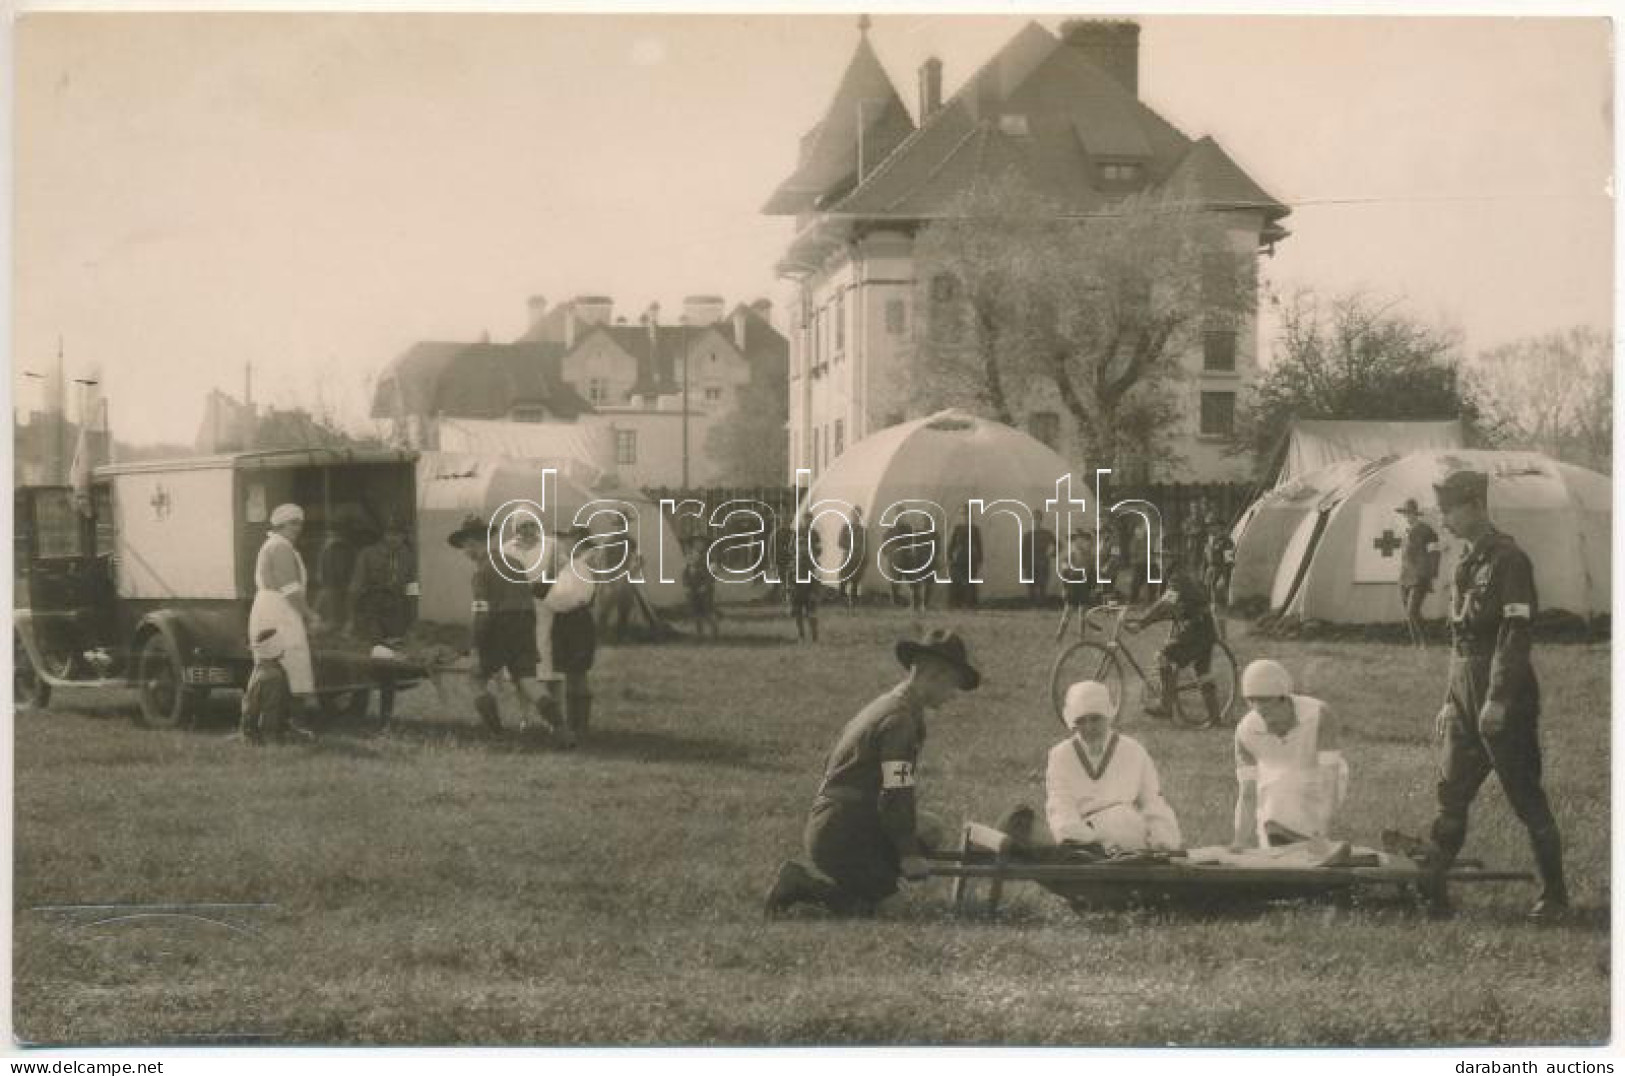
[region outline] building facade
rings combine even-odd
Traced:
[[[515,454],[525,446],[572,446],[608,486],[624,488],[703,486],[720,481],[720,465],[705,450],[710,431],[747,401],[743,394],[758,379],[783,381],[789,344],[771,323],[771,304],[763,300],[728,308],[721,296],[688,296],[678,321],[662,325],[657,303],[633,321],[615,315],[612,298],[586,294],[551,308],[540,298],[530,299],[528,328],[513,344],[421,342],[402,354],[379,376],[371,416],[390,421],[390,442],[409,448],[442,448]],[[568,426],[576,436],[549,436],[558,426]],[[452,437],[441,436],[449,421],[457,427]],[[491,423],[512,424],[513,430],[498,430]]]
[[[1249,260],[1287,235],[1279,222],[1289,210],[1256,185],[1211,138],[1189,139],[1138,100],[1139,28],[1132,22],[1080,20],[1064,23],[1058,36],[1033,23],[1024,28],[950,99],[942,100],[942,64],[928,59],[918,72],[918,105],[912,117],[867,39],[867,20],[860,20],[860,41],[822,121],[802,138],[797,166],[764,206],[764,213],[796,217],[796,235],[777,268],[784,281],[790,351],[788,429],[790,464],[820,473],[852,443],[921,411],[912,387],[923,300],[936,298],[917,278],[913,245],[921,229],[953,212],[953,202],[976,183],[1012,170],[1070,213],[1096,212],[1132,192],[1192,191],[1235,251]],[[1239,400],[1258,372],[1256,315],[1209,324],[1179,361],[1178,422],[1169,435],[1178,473],[1139,475],[1192,482],[1244,479],[1251,462],[1227,453]],[[1017,424],[1065,455],[1075,455],[1079,434],[1051,384],[1035,379],[1010,394]]]

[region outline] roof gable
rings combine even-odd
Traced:
[[[1284,216],[1289,210],[1262,190],[1208,137],[1195,144],[1078,49],[1059,40],[1036,23],[1029,23],[853,190],[829,208],[834,213],[924,219],[945,215],[955,199],[981,181],[1001,180],[1012,170],[1035,190],[1059,203],[1064,212],[1090,212],[1127,192],[1101,187],[1096,166],[1103,161],[1133,161],[1144,169],[1144,190],[1175,181],[1206,205],[1263,207],[1268,218]]]

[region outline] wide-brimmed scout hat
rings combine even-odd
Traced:
[[[930,655],[949,662],[958,671],[961,690],[972,690],[977,688],[981,680],[980,673],[970,663],[966,645],[956,632],[942,629],[934,629],[921,641],[906,639],[898,641],[895,647],[895,653],[898,660],[905,668],[911,668],[922,655]]]
[[[1413,497],[1405,500],[1401,506],[1396,509],[1396,513],[1406,516],[1418,516],[1422,514],[1417,499]]]
[[[465,517],[459,527],[448,536],[447,541],[452,547],[460,549],[469,542],[475,540],[484,541],[487,530],[487,523],[477,515],[470,514]]]

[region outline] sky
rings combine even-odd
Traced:
[[[209,388],[241,394],[249,363],[257,402],[322,407],[361,421],[376,372],[417,340],[510,340],[525,329],[527,298],[606,294],[632,319],[654,299],[673,317],[687,293],[784,300],[772,267],[791,236],[791,221],[760,215],[761,204],[793,167],[800,135],[820,117],[859,38],[855,16],[143,14],[26,13],[15,26],[13,392],[18,410],[40,406],[39,382],[24,375],[50,369],[60,340],[68,376],[100,376],[120,440],[192,442]],[[1151,17],[1141,19],[1141,97],[1189,137],[1212,134],[1265,189],[1295,208],[1264,276],[1274,290],[1367,291],[1455,329],[1472,350],[1581,323],[1610,328],[1614,299],[1610,26],[1602,18]],[[877,13],[869,37],[911,110],[919,63],[940,56],[949,94],[1028,20],[1024,17]]]

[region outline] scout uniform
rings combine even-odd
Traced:
[[[950,577],[949,608],[976,608],[978,604],[978,584],[974,581],[981,567],[984,547],[980,528],[970,523],[968,510],[951,531],[947,550]]]
[[[244,740],[258,744],[269,738],[280,738],[288,723],[291,706],[291,696],[287,674],[281,662],[282,646],[275,628],[261,630],[250,645],[255,664],[241,702],[240,732]]]
[[[812,641],[818,642],[817,616],[821,584],[817,575],[822,549],[822,539],[808,516],[803,516],[799,527],[795,530],[790,562],[781,566],[790,596],[790,611],[796,623],[799,639],[804,639],[810,621]],[[808,573],[805,581],[799,576],[795,556],[796,545],[799,545],[801,561],[799,568]]]
[[[1423,643],[1423,606],[1438,573],[1439,561],[1439,538],[1433,528],[1420,518],[1420,510],[1415,498],[1406,500],[1398,510],[1409,521],[1401,552],[1401,568],[1399,580],[1400,597],[1413,643],[1419,646]]]
[[[1456,567],[1450,624],[1453,644],[1446,703],[1441,719],[1442,750],[1437,788],[1438,812],[1431,829],[1435,869],[1446,870],[1465,843],[1469,809],[1484,779],[1494,770],[1511,807],[1528,832],[1542,884],[1542,903],[1556,909],[1567,905],[1560,834],[1541,782],[1541,754],[1538,735],[1539,687],[1530,659],[1532,620],[1538,608],[1531,561],[1513,538],[1489,526],[1467,549]],[[1441,510],[1464,502],[1486,504],[1488,476],[1480,472],[1456,471],[1434,488]],[[1505,719],[1500,729],[1488,734],[1479,728],[1480,713],[1487,702],[1505,705]]]
[[[705,628],[708,624],[715,638],[720,634],[715,605],[715,580],[708,565],[703,542],[696,538],[692,544],[682,574],[682,582],[687,595],[690,615],[696,634],[702,636]]]
[[[849,608],[861,600],[862,581],[867,569],[867,530],[863,522],[861,510],[854,508],[854,515],[848,526],[843,526],[839,540],[839,547],[843,555],[844,564],[840,574],[838,594],[846,600]]]
[[[809,900],[844,914],[863,914],[897,890],[903,857],[920,855],[924,849],[917,833],[916,772],[926,733],[924,707],[906,682],[871,702],[845,726],[831,751],[805,827],[803,843],[814,866],[834,884],[815,879],[793,862],[783,866],[768,903],[770,916],[800,900]],[[899,662],[909,668],[924,654],[944,659],[958,669],[960,689],[972,690],[981,682],[958,635],[937,629],[922,642],[901,640],[894,649]]]
[[[1207,516],[1209,532],[1203,547],[1203,579],[1213,605],[1222,606],[1226,598],[1235,557],[1234,543],[1217,515]]]
[[[564,678],[564,717],[570,739],[584,735],[591,721],[592,701],[588,677],[596,658],[597,624],[592,607],[597,589],[593,574],[594,566],[590,532],[585,527],[573,527],[566,538],[572,544],[571,559],[558,573],[558,580],[544,598],[542,604],[553,612],[550,648],[553,671]]]
[[[1166,609],[1173,622],[1169,640],[1157,654],[1163,696],[1159,707],[1147,707],[1147,712],[1157,716],[1171,716],[1178,694],[1177,676],[1179,668],[1190,665],[1196,674],[1210,723],[1216,724],[1221,717],[1217,688],[1210,676],[1213,649],[1218,641],[1218,632],[1207,594],[1188,571],[1176,568],[1162,597],[1140,620],[1142,625],[1161,619],[1160,612]]]
[[[366,641],[375,643],[399,638],[407,633],[412,623],[411,600],[417,590],[413,556],[403,540],[392,544],[388,539],[365,546],[356,557],[350,583],[352,619],[356,633]],[[391,532],[400,535],[399,524],[390,523]]]

